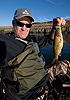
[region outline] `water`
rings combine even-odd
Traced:
[[[60,57],[59,55],[59,60],[65,60],[65,59],[70,61],[70,34],[66,34],[68,35],[63,35],[63,37],[66,42],[67,43],[64,42],[62,51],[62,55]],[[41,49],[40,49],[42,54],[43,54],[48,65],[49,64],[52,62],[54,56],[52,52],[52,45]]]

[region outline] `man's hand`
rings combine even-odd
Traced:
[[[61,27],[65,25],[66,21],[61,17],[57,17],[53,19],[53,25],[52,29],[50,33],[50,36],[53,40],[54,38],[55,32],[57,28],[59,28],[60,25]]]
[[[66,21],[61,17],[57,17],[53,19],[53,26],[54,28],[58,28],[60,25],[61,27],[65,25]]]

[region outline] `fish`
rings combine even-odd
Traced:
[[[63,47],[63,37],[60,25],[59,28],[56,30],[53,43],[53,50],[52,50],[54,55],[54,59],[52,60],[52,64],[59,62],[58,61],[58,56],[61,56],[61,52]]]

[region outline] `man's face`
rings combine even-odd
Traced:
[[[30,26],[29,29],[26,25],[20,26],[16,23],[14,23],[14,28],[15,36],[19,37],[23,39],[25,39],[28,35],[30,30]],[[16,21],[26,24],[31,24],[31,20],[27,17],[23,17],[18,20]],[[20,23],[20,25],[21,25],[21,24]]]

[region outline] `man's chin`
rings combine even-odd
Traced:
[[[20,38],[25,39],[26,39],[27,35],[24,35],[20,36]]]

